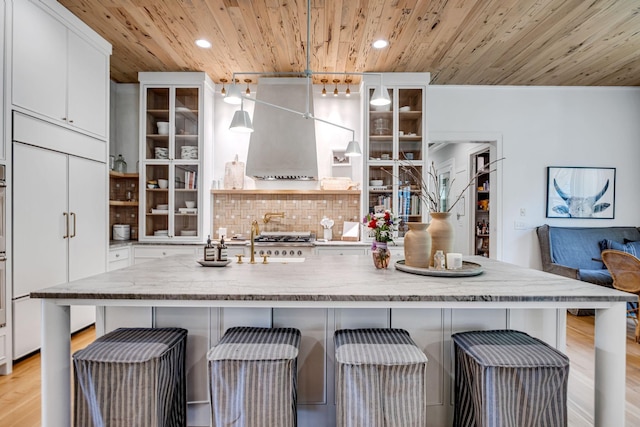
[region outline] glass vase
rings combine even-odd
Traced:
[[[374,264],[377,269],[384,269],[388,268],[390,262],[391,256],[390,251],[387,246],[387,242],[379,242],[375,241],[373,245],[372,250],[372,256]]]

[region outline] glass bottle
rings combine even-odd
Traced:
[[[126,173],[127,169],[127,165],[122,155],[123,154],[119,154],[117,159],[115,161],[115,171],[118,172],[122,173]]]
[[[437,250],[435,254],[434,255],[434,268],[437,270],[444,270],[445,268],[445,258],[442,250]]]

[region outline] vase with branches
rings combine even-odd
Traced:
[[[453,252],[454,228],[449,219],[452,209],[461,201],[469,187],[473,185],[480,176],[494,172],[496,163],[504,159],[500,158],[488,163],[474,174],[450,204],[446,203],[450,198],[455,178],[451,179],[448,185],[444,186],[440,175],[432,161],[426,173],[422,173],[422,167],[418,166],[413,162],[399,159],[397,161],[401,172],[420,189],[417,194],[430,213],[431,221],[427,229],[431,239],[430,253],[423,255],[429,257],[423,261],[432,266],[433,256],[437,250],[441,250],[445,253]],[[405,259],[410,258],[406,251],[410,248],[405,247]],[[388,170],[382,169],[386,174],[391,174]],[[394,177],[399,181],[401,179]]]
[[[405,160],[398,160],[400,169],[414,182],[418,185],[420,189],[419,196],[430,213],[445,212],[451,212],[454,207],[460,202],[468,188],[473,185],[480,176],[497,171],[495,165],[505,158],[500,158],[487,163],[483,168],[475,173],[454,199],[453,203],[443,206],[443,200],[450,200],[450,193],[455,181],[455,176],[450,182],[445,191],[445,194],[441,194],[442,181],[433,161],[431,163],[426,174],[422,173],[420,168],[413,163]],[[383,169],[386,174],[390,171]]]

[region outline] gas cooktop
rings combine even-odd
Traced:
[[[313,241],[313,237],[310,232],[263,232],[259,235],[255,236],[254,242],[259,243],[310,243]]]

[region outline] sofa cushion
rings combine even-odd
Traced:
[[[610,273],[607,269],[580,269],[578,272],[580,280],[591,283],[612,288],[613,286],[613,280]]]
[[[624,238],[625,243],[621,243],[608,239],[601,241],[601,246],[602,250],[609,249],[621,251],[628,253],[636,257],[640,254],[640,241],[632,241]]]
[[[552,262],[558,264],[578,269],[591,270],[602,270],[602,262],[597,259],[601,259],[599,242],[608,239],[614,241],[621,242],[625,239],[640,241],[640,231],[635,227],[549,227],[549,237],[551,252],[551,258]]]

